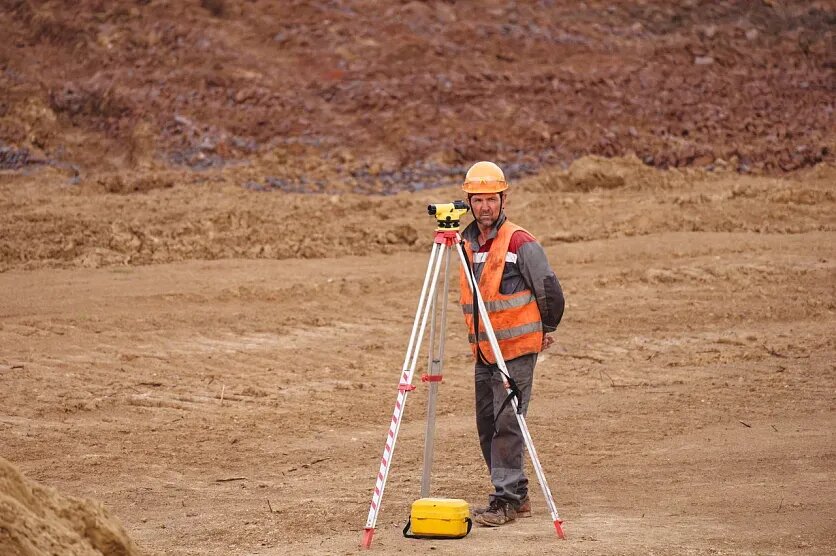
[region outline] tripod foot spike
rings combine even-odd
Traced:
[[[565,540],[565,535],[562,526],[563,521],[559,519],[558,519],[554,521],[554,525],[558,536],[561,540]]]
[[[361,547],[365,549],[369,549],[371,545],[372,540],[374,533],[374,528],[368,527],[364,529],[363,543],[362,541]]]

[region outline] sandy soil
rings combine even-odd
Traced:
[[[657,554],[836,554],[836,321],[836,128],[833,63],[835,8],[832,1],[448,2],[213,0],[0,0],[0,248],[0,455],[12,464],[0,466],[0,554],[118,552],[112,539],[150,554],[355,554],[360,542],[433,233],[425,204],[462,197],[454,185],[476,159],[496,159],[513,181],[509,215],[540,238],[564,286],[569,305],[554,348],[540,358],[529,424],[569,536],[557,541],[540,492],[534,489],[534,518],[452,542],[407,541],[399,535],[411,502],[418,497],[427,392],[422,386],[410,395],[374,544],[378,553]],[[471,367],[462,324],[453,303],[444,383],[440,391],[433,493],[482,504],[490,487],[474,433]]]
[[[133,556],[140,554],[124,529],[99,503],[65,496],[51,488],[41,486],[24,476],[6,460],[0,457],[0,551],[6,556],[37,556],[43,554],[58,554],[70,556],[94,556],[104,554],[116,556]]]
[[[100,499],[148,554],[357,554],[433,232],[424,204],[458,197],[454,188],[384,197],[310,196],[250,191],[220,183],[182,184],[130,195],[70,187],[44,176],[8,178],[2,187],[4,271],[0,275],[0,452],[30,477],[73,495]],[[836,293],[836,169],[824,166],[780,178],[646,168],[635,161],[584,159],[565,171],[552,171],[514,186],[509,214],[541,239],[566,291],[568,305],[556,347],[540,357],[529,423],[569,538],[556,540],[540,491],[533,490],[535,517],[498,530],[476,529],[465,541],[407,541],[399,535],[411,502],[418,497],[427,389],[420,387],[410,396],[373,547],[380,553],[471,553],[493,551],[535,554],[822,554],[836,551],[835,323]],[[481,504],[490,487],[474,436],[471,368],[460,317],[451,305],[447,364],[440,392],[433,493]],[[247,252],[261,243],[276,250],[271,257]]]

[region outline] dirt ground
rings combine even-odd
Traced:
[[[0,259],[0,555],[132,553],[201,555],[358,554],[434,229],[425,205],[463,197],[455,184],[475,160],[496,159],[512,181],[508,215],[540,239],[564,288],[568,305],[553,348],[539,358],[528,422],[568,536],[557,540],[539,487],[532,482],[534,517],[497,530],[477,528],[464,541],[407,541],[400,534],[412,501],[419,497],[427,391],[422,383],[409,397],[372,549],[379,553],[648,555],[739,555],[836,554],[836,132],[833,61],[836,8],[832,1],[448,2],[212,0],[0,0]],[[471,363],[453,285],[443,385],[439,399],[432,494],[483,504],[491,488],[475,434]]]
[[[190,183],[140,194],[82,193],[57,183],[12,178],[2,187],[4,248],[42,256],[0,272],[0,451],[30,477],[76,496],[101,500],[149,554],[357,554],[433,231],[424,204],[458,197],[455,188],[382,197],[289,195]],[[373,547],[379,553],[472,553],[494,551],[534,554],[822,554],[836,551],[836,453],[834,304],[836,300],[836,169],[824,166],[781,178],[647,168],[636,161],[583,159],[570,168],[516,184],[508,213],[541,239],[566,292],[568,306],[556,347],[540,356],[529,424],[566,529],[567,541],[556,540],[540,490],[533,489],[535,517],[498,530],[476,529],[466,540],[441,542],[405,540],[399,535],[411,502],[419,496],[426,388],[410,394]],[[433,493],[481,504],[490,488],[475,436],[470,363],[461,319],[452,305],[444,383],[440,390]],[[321,251],[315,258],[255,259],[229,253],[221,259],[132,264],[131,259],[204,245],[253,245],[252,236],[273,237],[276,250],[295,240],[281,233],[290,225],[304,237],[309,225]],[[141,241],[159,250],[127,249],[115,263],[84,222],[106,220],[155,231]],[[249,221],[246,234],[231,224],[212,233],[186,233],[206,221],[219,223],[221,212]],[[75,258],[47,258],[48,246],[70,240],[82,228]],[[31,222],[29,238],[12,239],[20,222]],[[408,225],[413,233],[386,235]]]

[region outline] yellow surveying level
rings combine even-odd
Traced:
[[[429,215],[435,216],[438,225],[436,230],[458,230],[461,217],[465,215],[469,209],[468,205],[463,200],[456,200],[451,203],[435,204],[428,205],[427,210]]]

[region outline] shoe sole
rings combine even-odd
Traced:
[[[513,522],[516,519],[510,519],[502,523],[493,523],[485,521],[479,516],[473,520],[474,522],[480,525],[487,527],[499,527]]]
[[[517,512],[517,518],[528,518],[532,517],[532,511],[528,510],[529,511]],[[485,511],[480,512],[474,511],[471,514],[471,518],[475,519],[481,516]]]

